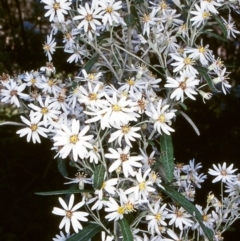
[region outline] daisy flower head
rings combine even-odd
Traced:
[[[125,213],[125,209],[124,206],[120,206],[112,197],[109,197],[109,201],[106,202],[106,206],[107,206],[105,209],[106,212],[110,212],[109,214],[104,217],[107,219],[109,220],[107,221],[112,221],[112,220],[116,221],[120,219],[123,219],[124,216],[122,215]]]
[[[219,163],[217,167],[214,163],[213,166],[214,169],[209,169],[208,173],[211,175],[216,176],[213,180],[212,182],[214,183],[220,181],[224,183],[228,183],[226,182],[232,183],[234,181],[235,175],[233,173],[238,169],[233,169],[233,164],[232,164],[228,167],[226,167],[226,162],[224,162],[222,166]]]
[[[155,191],[155,188],[151,187],[153,186],[153,182],[148,179],[147,181],[147,179],[151,170],[150,168],[143,173],[145,174],[142,174],[142,171],[140,167],[137,173],[136,171],[136,181],[137,179],[136,185],[130,188],[125,191],[125,194],[129,194],[134,193],[135,197],[136,200],[143,201],[147,201],[148,199],[149,194]]]
[[[68,206],[66,203],[63,199],[59,197],[59,201],[63,209],[55,207],[54,208],[52,212],[54,214],[61,216],[63,216],[63,218],[59,226],[60,230],[61,229],[65,226],[65,230],[67,234],[68,233],[70,229],[70,225],[72,225],[73,228],[76,233],[78,233],[79,228],[81,231],[82,227],[82,226],[80,222],[79,221],[87,222],[89,220],[85,217],[89,215],[89,213],[80,211],[75,211],[82,207],[85,203],[83,201],[78,203],[74,206],[73,205],[74,201],[74,197],[73,193],[70,197]]]
[[[150,231],[153,236],[155,233],[160,234],[159,226],[161,225],[165,226],[168,224],[164,221],[166,217],[167,212],[168,213],[165,209],[165,208],[167,204],[165,204],[161,206],[160,205],[159,201],[157,201],[154,205],[154,207],[153,207],[150,205],[148,205],[151,213],[146,216],[146,220],[148,221],[148,230]]]
[[[199,7],[196,3],[195,6],[196,11],[191,11],[190,13],[193,15],[195,15],[195,17],[193,17],[189,20],[194,23],[192,25],[194,26],[195,24],[197,28],[201,26],[203,24],[209,19],[211,15],[209,11],[207,10],[206,10],[205,6],[202,1]]]
[[[239,32],[236,28],[236,25],[231,16],[230,14],[228,17],[228,21],[227,21],[222,17],[221,17],[223,21],[225,26],[227,29],[227,36],[228,40],[231,36],[235,38],[236,38],[236,35],[234,34],[240,34],[240,30]]]
[[[151,104],[150,109],[150,111],[146,111],[146,113],[151,119],[151,120],[154,124],[154,129],[160,134],[162,134],[162,130],[165,134],[170,135],[170,132],[174,132],[174,129],[173,129],[168,125],[171,124],[171,119],[175,117],[175,111],[174,109],[170,110],[167,109],[171,106],[167,105],[163,105],[162,100],[161,98],[159,102],[158,103],[157,108],[156,110],[153,104]]]
[[[148,13],[144,13],[142,18],[141,18],[144,25],[143,28],[143,36],[146,33],[149,38],[150,31],[150,27],[156,25],[157,21],[161,20],[161,18],[159,18],[155,17],[156,13],[157,15],[158,9],[154,7],[151,12],[152,13],[146,14]]]
[[[12,79],[11,78],[9,82],[4,84],[4,89],[3,87],[0,91],[1,95],[0,95],[2,99],[1,98],[1,102],[14,104],[15,105],[18,107],[20,107],[20,103],[19,98],[25,99],[29,97],[27,96],[29,95],[22,93],[23,91],[26,87],[26,83],[25,83],[18,85],[16,81]]]
[[[180,77],[174,79],[170,77],[167,77],[167,84],[165,84],[165,87],[169,88],[173,88],[175,90],[171,93],[170,98],[172,99],[176,98],[176,100],[180,100],[180,98],[182,103],[184,100],[184,94],[191,99],[195,100],[195,98],[192,94],[196,95],[197,93],[195,90],[195,86],[199,84],[200,80],[196,79],[195,80],[195,75],[188,74],[187,71],[181,71],[180,73]]]
[[[105,26],[108,24],[111,26],[112,26],[114,22],[118,24],[120,23],[119,18],[120,18],[120,14],[116,11],[119,10],[122,8],[122,1],[109,0],[102,0],[98,2],[100,3],[99,4],[102,9],[103,13],[102,11],[103,16],[102,17],[102,21]]]
[[[89,3],[85,3],[85,7],[81,5],[79,7],[77,10],[79,14],[72,19],[75,20],[79,20],[80,22],[77,27],[78,29],[82,29],[83,28],[85,33],[87,33],[89,30],[90,29],[95,32],[96,32],[97,28],[97,26],[101,26],[103,24],[97,19],[102,19],[102,14],[99,12],[102,10],[101,7],[98,6],[98,0],[93,0],[90,9]]]
[[[122,139],[124,138],[125,141],[128,146],[132,147],[132,145],[130,141],[136,141],[135,137],[136,138],[141,138],[141,135],[136,132],[142,128],[140,127],[133,127],[128,124],[128,125],[117,126],[113,126],[118,130],[112,133],[109,140],[107,141],[110,143],[117,139],[118,141],[119,146],[122,146]]]
[[[26,127],[22,129],[17,131],[16,133],[20,135],[20,137],[27,135],[27,142],[30,142],[31,138],[34,144],[37,143],[35,142],[41,143],[39,136],[40,135],[46,138],[48,137],[46,133],[50,132],[49,131],[49,130],[43,127],[41,127],[45,124],[41,121],[40,123],[30,112],[30,120],[29,120],[22,116],[20,116],[22,120],[28,127]]]
[[[106,158],[115,159],[115,161],[113,162],[109,168],[109,171],[110,173],[117,169],[121,164],[123,171],[125,177],[128,177],[130,173],[131,176],[135,176],[135,171],[134,173],[133,167],[140,167],[143,165],[138,161],[140,161],[144,158],[143,157],[139,155],[137,156],[130,156],[129,150],[130,152],[130,146],[126,146],[124,149],[118,148],[117,147],[117,151],[112,148],[108,148],[111,153],[106,153],[105,156]]]
[[[55,238],[51,239],[54,241],[65,241],[70,238],[70,233],[68,233],[70,232],[66,233],[66,237],[65,234],[61,231],[60,230],[60,235],[57,234]]]
[[[193,225],[193,221],[189,218],[191,218],[191,215],[186,212],[183,207],[181,207],[179,208],[172,205],[170,205],[171,209],[167,211],[171,212],[165,216],[167,217],[166,218],[172,219],[169,221],[169,225],[175,224],[175,227],[181,229],[179,230],[183,230],[184,229],[184,225],[188,227],[192,226]]]
[[[56,48],[55,50],[56,44],[55,40],[52,36],[52,34],[48,35],[47,36],[47,42],[45,42],[44,46],[43,44],[43,49],[46,54],[47,58],[48,56],[48,61],[51,61],[52,59],[52,54],[55,52]]]
[[[70,6],[72,3],[72,1],[66,0],[42,0],[40,1],[44,3],[47,5],[43,8],[48,10],[45,14],[44,16],[46,17],[50,16],[49,22],[50,21],[51,23],[56,15],[59,21],[60,22],[64,22],[64,14],[65,14],[69,13],[66,11],[71,9]]]
[[[220,7],[224,4],[221,3],[220,4],[218,0],[203,0],[202,5],[203,3],[203,5],[206,10],[215,14],[218,14],[218,12],[216,8],[215,9],[215,5],[216,7]]]
[[[80,128],[80,124],[79,120],[73,119],[72,120],[71,125],[70,127],[65,124],[61,124],[61,129],[57,130],[55,135],[53,138],[54,142],[54,146],[56,146],[60,148],[59,152],[58,152],[62,159],[66,158],[72,151],[72,153],[74,161],[77,161],[79,156],[82,159],[86,157],[88,153],[88,149],[92,149],[92,145],[89,141],[93,139],[93,135],[86,135],[90,128],[89,126],[85,126],[81,131]]]

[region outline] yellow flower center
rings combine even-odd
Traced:
[[[203,52],[204,54],[206,50],[205,49],[205,48],[202,46],[198,48],[199,52],[203,54]]]
[[[159,213],[155,215],[155,219],[158,221],[162,220],[161,219],[161,213],[160,215]]]
[[[72,215],[72,213],[69,209],[67,212],[66,210],[66,216],[67,218],[71,219]]]
[[[206,11],[202,13],[202,17],[205,19],[208,19],[210,17],[210,13]]]
[[[104,189],[106,186],[106,182],[103,182],[101,189]]]
[[[51,48],[49,44],[45,43],[43,46],[43,49],[48,52],[49,50],[50,52],[50,48]]]
[[[123,134],[127,134],[130,130],[130,127],[127,125],[123,126],[121,128]]]
[[[35,124],[32,124],[30,128],[31,128],[32,131],[36,131],[38,128],[39,127]]]
[[[185,65],[190,65],[194,64],[194,62],[191,58],[187,57],[183,59],[185,60],[184,61]]]
[[[117,112],[121,111],[121,107],[118,105],[113,105],[112,108],[113,111]]]
[[[43,114],[47,114],[48,113],[48,109],[45,107],[44,106],[41,110],[42,115]]]
[[[47,83],[51,88],[55,83],[53,79],[49,79]]]
[[[87,14],[86,18],[85,19],[89,22],[93,20],[93,18],[92,14]]]
[[[227,171],[226,170],[222,170],[221,173],[223,176],[227,176]]]
[[[90,93],[88,96],[89,100],[96,100],[97,98],[97,94],[93,93]]]
[[[146,187],[145,182],[141,182],[140,184],[139,182],[139,189],[143,191],[143,189],[144,191]]]
[[[159,122],[164,123],[166,122],[166,119],[164,115],[162,114],[161,114],[158,119]]]
[[[127,80],[128,85],[133,86],[135,85],[135,83],[134,79],[130,78],[132,79]]]
[[[71,135],[69,139],[70,143],[75,144],[79,141],[79,139],[77,135],[72,135],[72,137]]]
[[[144,14],[142,18],[143,22],[147,23],[147,22],[151,20],[150,15]]]
[[[125,210],[126,209],[122,206],[118,208],[117,211],[119,214],[124,214]]]
[[[111,14],[113,12],[113,8],[110,6],[108,6],[105,10],[107,13]]]

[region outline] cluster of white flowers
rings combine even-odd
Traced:
[[[132,239],[138,241],[177,240],[184,238],[188,240],[198,232],[198,236],[207,239],[198,221],[183,208],[170,201],[165,201],[161,193],[165,188],[165,179],[169,180],[169,176],[159,175],[162,157],[166,154],[163,143],[160,147],[157,138],[168,138],[175,131],[172,125],[180,113],[196,128],[188,116],[179,108],[189,99],[195,100],[199,94],[204,102],[212,97],[212,93],[204,92],[203,88],[207,86],[213,91],[218,92],[219,86],[225,95],[231,86],[228,82],[228,73],[222,61],[213,54],[208,45],[204,45],[201,39],[204,34],[216,35],[204,30],[213,26],[209,21],[221,21],[220,27],[226,38],[231,38],[240,33],[236,28],[231,15],[231,11],[239,12],[240,1],[207,0],[193,1],[185,0],[127,1],[108,0],[76,1],[76,6],[69,0],[42,0],[47,10],[46,15],[52,24],[52,29],[43,47],[50,62],[57,46],[54,36],[62,32],[62,44],[65,52],[71,54],[67,61],[81,64],[82,68],[78,76],[64,80],[57,77],[54,65],[49,62],[38,71],[32,71],[13,77],[3,74],[0,78],[0,101],[6,104],[12,104],[24,110],[24,115],[20,117],[26,127],[17,131],[20,137],[27,135],[27,142],[40,143],[40,136],[51,139],[58,159],[70,158],[72,166],[77,167],[80,172],[68,183],[78,183],[81,190],[87,185],[91,187],[92,193],[84,192],[76,198],[82,201],[73,206],[75,195],[71,194],[68,206],[63,199],[58,198],[63,209],[54,207],[53,214],[63,216],[59,229],[65,227],[66,235],[62,232],[52,240],[67,240],[70,236],[70,226],[77,234],[83,227],[81,223],[93,221],[98,224],[106,231],[102,233],[102,241],[120,240],[117,222],[132,213],[135,218],[130,224]],[[233,175],[232,165],[228,168],[224,164],[209,171],[211,175],[217,176],[213,181],[221,181],[227,185],[228,198],[218,201],[213,194],[209,194],[207,208],[196,206],[202,216],[204,225],[213,231],[215,240],[221,240],[221,235],[231,223],[239,217],[239,195],[240,187],[239,176]],[[191,160],[189,165],[175,164],[171,186],[193,203],[196,190],[206,180],[206,175],[197,173],[202,166]],[[103,220],[113,221],[115,228],[110,231]],[[229,10],[228,22],[221,16],[220,11]],[[149,62],[154,55],[155,63]],[[173,233],[171,225],[176,225]],[[81,208],[86,211],[76,211]],[[222,223],[226,224],[222,229]]]

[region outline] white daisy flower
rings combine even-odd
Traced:
[[[60,235],[57,234],[55,238],[51,239],[54,241],[67,241],[65,240],[69,239],[70,235],[69,231],[68,234],[67,232],[65,237],[65,234],[61,231],[60,230]]]
[[[78,44],[72,44],[71,47],[67,48],[64,49],[64,53],[65,52],[72,54],[67,60],[68,63],[72,63],[72,62],[76,63],[81,62],[79,63],[83,64],[83,60],[81,59],[87,55],[87,51],[84,45],[82,46],[81,46]]]
[[[217,78],[212,79],[213,84],[221,84],[222,90],[224,94],[228,94],[226,93],[229,92],[229,88],[231,88],[231,86],[228,81],[229,77],[228,78],[229,72],[226,73],[226,68],[223,69],[220,69],[215,71],[218,76]]]
[[[179,230],[183,230],[184,228],[184,224],[187,227],[189,227],[193,225],[193,221],[189,218],[191,218],[191,215],[186,212],[183,208],[183,207],[178,208],[172,205],[170,205],[171,209],[167,211],[171,212],[170,213],[166,215],[166,218],[172,219],[169,221],[169,225],[175,224],[175,227],[181,229]]]
[[[151,234],[154,235],[155,233],[160,234],[159,226],[164,225],[162,226],[166,226],[168,224],[164,221],[166,217],[167,212],[168,213],[165,209],[165,208],[167,204],[165,204],[161,206],[160,205],[159,201],[155,203],[154,208],[150,205],[148,205],[149,209],[151,213],[152,214],[150,214],[146,216],[146,220],[148,221],[148,232],[149,230]]]
[[[130,152],[130,146],[126,146],[124,149],[118,148],[117,147],[117,151],[112,148],[108,148],[111,153],[106,153],[105,156],[106,158],[115,159],[116,159],[111,165],[108,170],[110,173],[117,169],[121,164],[123,171],[125,177],[128,177],[130,173],[131,176],[135,176],[135,171],[134,173],[133,167],[140,167],[143,165],[138,161],[140,161],[144,158],[143,157],[139,155],[137,156],[130,156],[129,150]]]
[[[221,7],[223,4],[220,3],[215,1],[216,0],[203,0],[202,3],[205,9],[209,11],[210,12],[215,13],[213,14],[218,14],[218,12],[216,8],[215,9],[215,5],[217,7]]]
[[[101,241],[113,241],[114,240],[114,236],[110,235],[108,235],[108,233],[106,237],[106,232],[104,231],[102,231],[101,234]]]
[[[194,65],[195,61],[184,53],[183,56],[179,56],[178,54],[173,53],[169,55],[173,58],[172,59],[178,61],[170,64],[173,66],[177,66],[173,69],[173,72],[177,72],[184,69],[186,70],[186,72],[192,75],[197,75],[198,73],[198,71],[191,65]]]
[[[58,118],[61,113],[61,111],[55,110],[49,107],[50,101],[50,96],[47,96],[44,103],[41,96],[38,96],[40,97],[36,99],[39,101],[39,106],[32,104],[27,105],[34,110],[31,114],[37,121],[40,121],[43,116],[43,122],[45,127],[47,127],[47,125],[52,123],[53,121],[53,119],[58,119]]]
[[[122,8],[122,1],[119,1],[115,2],[115,0],[101,0],[100,2],[99,0],[99,5],[100,5],[103,11],[102,21],[105,26],[108,24],[111,26],[112,26],[114,22],[118,24],[120,21],[119,22],[120,14],[116,11],[119,10]]]
[[[110,194],[114,195],[116,193],[116,189],[115,185],[116,186],[118,182],[118,178],[113,178],[106,180],[105,180],[107,176],[106,174],[108,173],[105,173],[104,180],[104,181],[100,190],[96,190],[95,193],[97,196],[98,194],[99,200],[102,200],[103,198],[103,191],[105,191]]]
[[[60,129],[56,131],[56,135],[53,138],[54,142],[54,146],[56,146],[60,147],[59,154],[62,158],[66,158],[72,151],[74,161],[77,161],[79,156],[82,159],[86,157],[88,153],[88,149],[92,149],[92,144],[89,143],[90,140],[93,139],[93,135],[86,135],[90,128],[89,126],[85,126],[80,132],[80,124],[79,120],[73,119],[72,118],[71,128],[64,124],[61,124],[61,131]]]
[[[79,188],[80,190],[84,189],[84,185],[85,183],[90,184],[94,183],[92,182],[92,178],[87,178],[87,174],[86,174],[83,172],[79,172],[75,174],[75,178],[64,177],[67,179],[72,180],[69,182],[63,184],[67,184],[78,183]]]
[[[130,141],[136,141],[135,137],[136,138],[141,138],[141,135],[136,132],[142,128],[140,127],[131,127],[128,123],[128,125],[117,126],[113,126],[118,130],[112,133],[109,140],[107,141],[110,143],[117,139],[118,139],[118,142],[119,146],[122,146],[122,140],[124,137],[124,139],[128,146],[132,147],[132,145]]]
[[[123,218],[124,217],[123,214],[125,213],[125,209],[124,206],[119,206],[119,204],[111,197],[109,197],[109,201],[106,202],[106,206],[107,206],[105,209],[106,212],[110,212],[110,214],[106,215],[105,218],[109,220],[107,221],[112,221],[112,220],[116,221]]]
[[[91,8],[89,7],[89,3],[85,3],[85,7],[84,8],[81,4],[77,10],[80,15],[75,16],[73,19],[74,20],[78,20],[82,21],[78,24],[77,28],[79,29],[83,28],[86,34],[89,30],[90,27],[93,31],[96,31],[98,25],[99,26],[103,24],[98,20],[96,19],[102,19],[102,15],[100,12],[100,14],[98,13],[102,10],[98,5],[98,0],[93,0],[92,3]]]
[[[27,142],[31,142],[30,141],[31,138],[34,144],[37,143],[35,142],[41,143],[39,136],[40,135],[46,138],[48,137],[46,133],[50,131],[49,130],[41,126],[45,125],[44,124],[42,121],[40,122],[30,114],[30,121],[24,117],[22,116],[20,116],[22,120],[28,127],[25,128],[17,131],[16,133],[20,135],[20,137],[27,135]]]
[[[211,175],[216,176],[212,182],[214,183],[220,181],[224,182],[222,183],[226,183],[228,182],[232,183],[234,180],[235,175],[233,173],[238,169],[233,169],[233,164],[232,164],[228,167],[226,167],[226,162],[224,162],[222,166],[219,163],[217,167],[214,163],[213,166],[214,169],[209,169],[208,173]]]
[[[71,9],[70,5],[72,4],[72,1],[64,0],[41,0],[41,2],[46,3],[44,4],[48,5],[43,8],[48,10],[45,14],[44,16],[46,17],[50,16],[49,22],[50,21],[51,23],[56,15],[59,21],[60,22],[64,22],[64,14],[65,14],[69,13],[66,11]]]
[[[136,174],[136,185],[130,188],[125,191],[125,194],[129,194],[134,193],[135,197],[135,199],[141,201],[148,200],[149,193],[156,191],[154,190],[156,189],[151,186],[153,185],[152,181],[148,180],[146,180],[151,170],[150,168],[144,172],[143,176],[142,173],[142,171],[140,167],[138,171]]]
[[[199,93],[195,91],[195,86],[199,84],[200,80],[196,79],[195,80],[196,76],[195,75],[191,75],[186,72],[187,71],[183,71],[181,72],[180,73],[180,77],[174,79],[170,77],[167,77],[167,84],[165,84],[165,87],[174,89],[170,96],[171,99],[181,100],[182,103],[184,100],[184,94],[185,94],[191,99],[195,100],[195,96],[194,98],[193,94],[195,95]]]
[[[157,15],[158,10],[157,8],[153,8],[151,13],[148,14],[144,13],[142,18],[141,16],[141,18],[142,22],[144,23],[143,30],[143,36],[146,33],[149,38],[150,31],[150,27],[156,25],[157,21],[162,19],[160,18],[155,17],[156,13]]]
[[[39,88],[43,91],[41,92],[46,92],[50,94],[58,95],[61,91],[61,88],[59,86],[59,80],[48,77],[45,77],[43,74],[41,77],[41,81],[38,85],[38,89]]]
[[[11,78],[9,82],[4,84],[4,88],[0,90],[1,92],[1,102],[14,104],[18,107],[20,107],[20,103],[18,98],[20,98],[24,99],[28,98],[28,95],[21,92],[26,88],[26,83],[25,83],[18,85],[17,82],[12,79]]]
[[[99,111],[93,110],[93,112],[85,111],[84,113],[88,114],[89,115],[94,115],[96,116],[92,118],[87,120],[86,123],[90,123],[95,122],[99,120],[101,121],[101,128],[104,129],[107,127],[118,125],[125,125],[129,123],[131,121],[137,121],[137,117],[139,117],[139,114],[135,113],[136,108],[137,104],[133,102],[125,96],[122,96],[118,101],[117,95],[114,91],[112,98],[107,95],[105,95],[107,100],[106,105]]]
[[[206,9],[203,3],[204,2],[201,2],[201,6],[200,7],[196,4],[195,3],[195,7],[197,11],[193,11],[189,12],[193,15],[197,15],[196,16],[191,18],[191,19],[189,20],[193,22],[192,26],[196,25],[197,29],[199,27],[209,19],[211,15]]]
[[[82,207],[85,203],[83,201],[78,203],[74,206],[73,207],[74,199],[74,195],[72,194],[69,201],[69,202],[68,206],[63,199],[59,197],[59,201],[63,209],[62,209],[55,207],[54,208],[52,212],[52,213],[60,216],[64,216],[59,226],[60,230],[61,229],[65,226],[65,230],[67,234],[68,233],[70,229],[70,224],[72,224],[72,226],[75,232],[78,233],[78,230],[83,228],[80,222],[79,221],[87,222],[89,220],[85,217],[89,215],[89,213],[80,211],[75,211]]]
[[[169,105],[162,105],[162,99],[159,100],[157,108],[156,110],[152,103],[150,107],[150,111],[146,111],[146,113],[151,119],[151,120],[154,124],[154,128],[158,133],[162,134],[161,130],[162,131],[168,135],[170,135],[170,132],[174,132],[174,128],[173,130],[168,124],[171,124],[171,119],[175,117],[175,109],[169,110],[168,111]]]
[[[234,34],[240,34],[240,31],[237,30],[236,27],[235,23],[232,18],[230,14],[229,13],[228,20],[227,22],[223,17],[221,17],[223,21],[225,26],[227,29],[227,36],[228,40],[231,36],[235,38],[236,38],[236,35]]]
[[[55,50],[56,44],[55,39],[52,38],[52,34],[48,35],[47,36],[47,42],[45,42],[45,44],[43,46],[44,52],[46,53],[46,57],[47,56],[49,61],[53,60],[52,59],[52,54],[55,52],[56,48]]]

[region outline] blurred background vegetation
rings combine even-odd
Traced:
[[[24,241],[29,240],[40,241],[51,240],[59,231],[58,226],[61,219],[50,213],[54,206],[59,206],[56,195],[44,197],[35,195],[34,192],[66,189],[63,185],[64,180],[57,170],[57,166],[54,154],[50,149],[53,143],[42,138],[42,145],[27,144],[26,138],[20,138],[15,134],[19,127],[13,126],[0,126],[0,186],[1,198],[0,205],[2,217],[0,223],[0,241]],[[221,163],[225,161],[229,164],[234,163],[236,168],[240,168],[240,156],[238,148],[240,147],[240,37],[222,44],[215,39],[204,38],[204,44],[208,43],[215,52],[231,70],[230,81],[233,87],[229,95],[216,94],[204,105],[200,97],[195,101],[187,102],[189,115],[200,130],[201,135],[198,137],[185,120],[180,115],[173,125],[176,131],[173,135],[176,162],[188,163],[190,159],[195,158],[196,162],[202,162],[205,174],[212,163]],[[45,12],[39,0],[0,0],[0,74],[5,73],[12,75],[21,73],[25,71],[37,70],[47,62],[42,47],[49,29],[48,18],[43,17]],[[58,49],[53,56],[53,61],[57,71],[67,74],[77,73],[79,66],[66,63],[67,55]],[[196,195],[197,203],[204,205],[208,192],[212,191],[219,193],[220,185],[208,185],[209,180]],[[0,121],[14,120],[19,121],[19,115],[18,111],[0,104]],[[235,230],[240,221],[232,229],[224,235],[226,240],[240,241],[240,234]],[[236,14],[232,14],[239,28],[240,30],[240,17]]]

